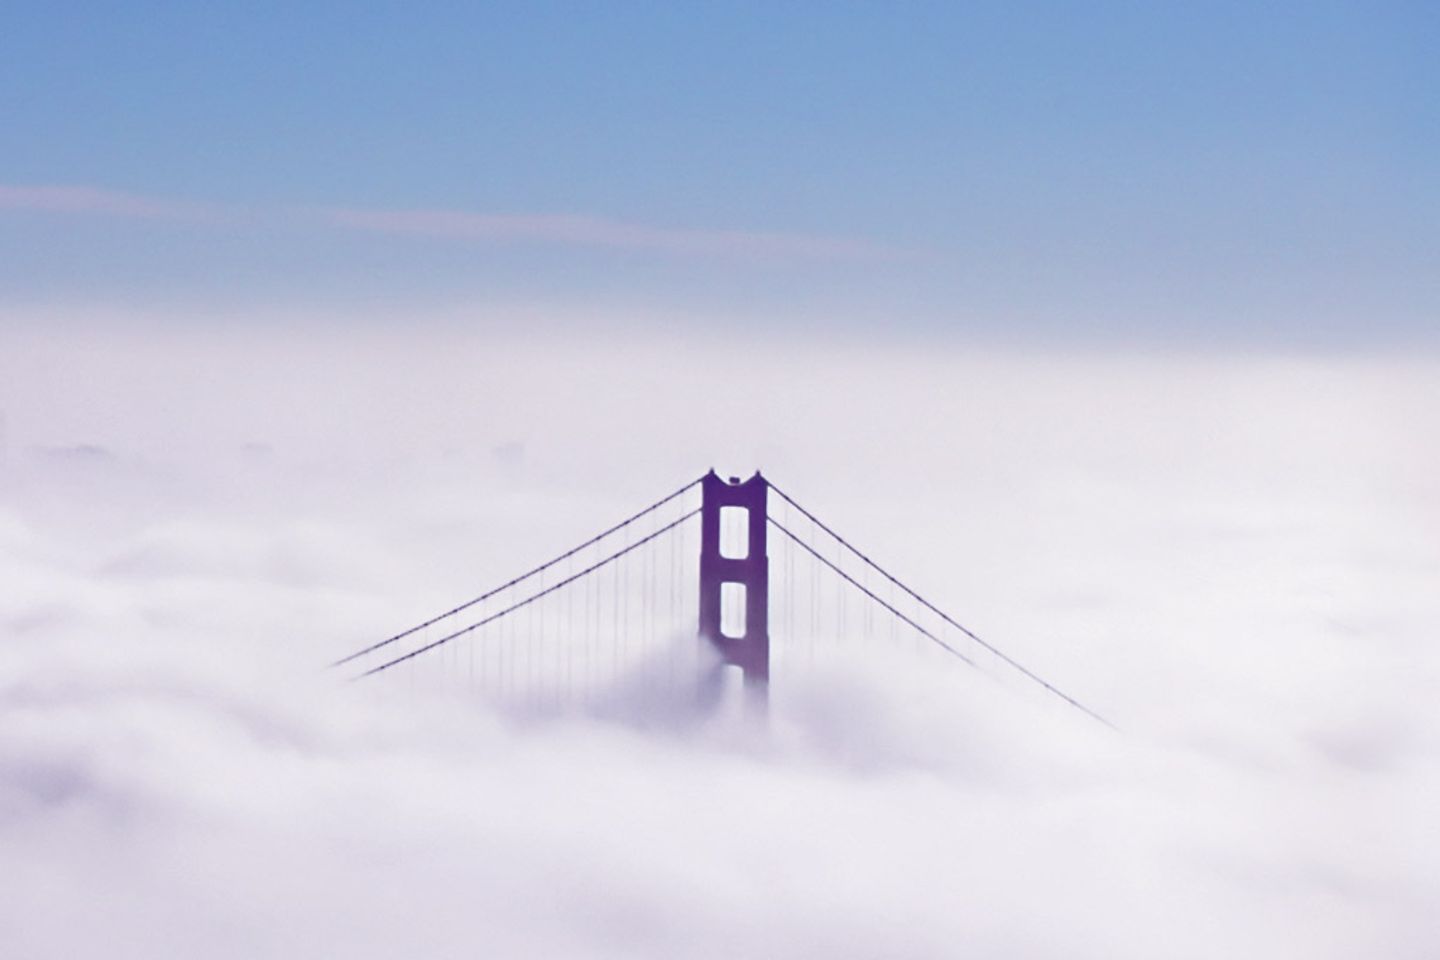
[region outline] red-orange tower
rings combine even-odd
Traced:
[[[724,481],[712,470],[702,479],[701,548],[699,567],[699,633],[718,650],[723,666],[737,666],[742,672],[748,701],[763,704],[767,696],[769,675],[767,509],[768,483],[758,471],[743,483],[738,477]],[[722,511],[730,509],[744,511],[743,535],[727,555],[722,549]],[[725,594],[739,591],[744,596],[730,598],[733,614],[726,617]],[[737,627],[735,614],[743,610],[743,620]]]

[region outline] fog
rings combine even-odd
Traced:
[[[1431,358],[1003,351],[949,343],[754,335],[744,340],[579,317],[557,324],[519,316],[461,322],[186,324],[71,318],[8,324],[0,349],[0,939],[10,957],[1116,957],[1433,958],[1440,946],[1430,911],[1440,895],[1440,841],[1430,808],[1440,791],[1439,625],[1440,621],[1439,370]],[[602,716],[521,717],[460,694],[401,697],[323,669],[326,663],[553,555],[713,466],[726,475],[762,470],[968,626],[1115,721],[1117,732],[958,664],[943,670],[895,655],[840,658],[787,681],[765,730],[728,722],[670,724],[641,700]]]

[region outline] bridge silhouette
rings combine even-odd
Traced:
[[[713,708],[736,689],[751,711],[764,712],[773,679],[837,652],[863,653],[877,647],[975,669],[997,679],[1005,672],[1108,727],[1104,717],[969,629],[911,588],[764,476],[721,478],[712,470],[554,558],[434,616],[332,662],[358,680],[407,674],[412,684],[423,670],[429,682],[458,687],[487,699],[540,709],[598,702],[621,685],[636,685]]]

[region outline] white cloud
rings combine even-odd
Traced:
[[[1428,487],[1440,454],[1424,427],[1440,381],[1426,362],[1024,356],[769,343],[732,351],[715,344],[516,336],[485,343],[460,331],[177,333],[32,328],[6,338],[0,392],[9,430],[0,472],[0,776],[0,926],[15,957],[618,956],[1431,957],[1440,856],[1426,800],[1439,788],[1436,501]],[[646,702],[607,720],[522,720],[451,695],[422,698],[337,682],[319,664],[574,542],[711,463],[732,473],[759,466],[947,609],[1119,722],[1123,737],[965,670],[919,670],[909,657],[838,659],[786,676],[768,738],[723,727],[682,733],[634,721]],[[88,444],[111,451],[106,458],[55,457],[41,452]],[[523,442],[524,460],[497,464],[491,449]]]

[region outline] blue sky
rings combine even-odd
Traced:
[[[1440,292],[1440,11],[1425,3],[565,4],[249,4],[224,11],[197,4],[9,4],[0,57],[0,306],[175,307],[394,305],[397,309],[518,302],[681,315],[1059,340],[1367,346],[1435,342]]]

